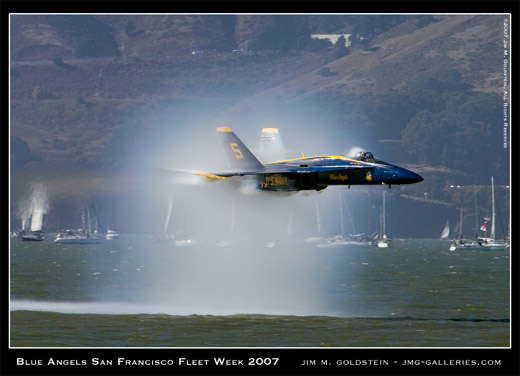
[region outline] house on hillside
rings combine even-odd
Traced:
[[[350,47],[351,43],[350,38],[353,34],[311,34],[311,39],[325,39],[330,40],[328,41],[334,45],[335,45],[339,38],[343,36],[345,39],[345,47]]]

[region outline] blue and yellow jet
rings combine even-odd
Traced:
[[[250,176],[256,179],[257,189],[271,191],[284,191],[295,192],[303,190],[311,190],[320,191],[331,185],[377,185],[410,184],[419,182],[424,179],[417,174],[401,167],[377,159],[369,152],[360,152],[355,159],[337,155],[307,157],[302,153],[302,158],[288,159],[270,163],[262,164],[232,131],[229,127],[218,127],[217,131],[221,138],[233,171],[194,174],[213,179],[225,179],[237,176]]]

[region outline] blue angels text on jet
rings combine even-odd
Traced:
[[[254,178],[256,187],[261,190],[272,191],[291,191],[312,190],[319,191],[334,185],[378,185],[409,184],[420,182],[423,178],[410,170],[376,159],[371,152],[360,152],[354,159],[339,155],[332,155],[305,157],[302,152],[302,157],[277,161],[263,164],[255,156],[228,127],[218,127],[217,131],[221,138],[232,169],[227,171],[194,174],[213,179],[225,179],[238,176]]]

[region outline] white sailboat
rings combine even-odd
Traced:
[[[31,193],[30,198],[22,202],[22,231],[19,235],[23,241],[43,241],[45,238],[45,233],[42,231],[43,219],[49,206],[47,197],[46,188],[44,185],[38,183],[31,186]]]
[[[461,246],[465,244],[470,244],[463,239],[462,238],[462,233],[463,213],[463,207],[461,207],[460,211],[459,230],[459,234],[458,238],[455,242],[454,244],[451,244],[449,250],[451,251],[455,251],[459,245],[460,246]]]
[[[196,238],[192,236],[192,232],[190,228],[191,206],[191,201],[192,200],[188,199],[188,203],[186,207],[186,228],[184,232],[183,236],[177,235],[175,238],[175,245],[178,247],[189,247],[201,244],[201,241]]]
[[[119,239],[120,235],[115,225],[110,225],[108,229],[107,228],[106,239],[108,240],[112,240]]]
[[[21,239],[24,241],[43,241],[45,238],[45,233],[41,229],[42,227],[43,211],[35,209],[32,214],[30,220],[30,230],[28,231],[23,230],[20,235]]]
[[[440,239],[448,239],[448,238],[450,234],[450,229],[449,220],[448,220],[441,234]]]
[[[463,206],[460,210],[459,231],[459,235],[457,240],[452,244],[451,244],[449,249],[450,251],[461,250],[477,250],[482,248],[477,240],[469,240],[462,237],[463,213]],[[477,192],[475,188],[475,231],[478,231],[478,211],[477,196]],[[478,237],[478,234],[475,236]]]
[[[99,244],[104,242],[105,238],[99,235],[97,229],[97,223],[96,225],[96,229],[92,232],[91,228],[90,211],[88,207],[87,208],[86,218],[85,215],[85,211],[82,212],[82,223],[83,225],[81,230],[66,230],[58,233],[56,238],[54,241],[55,243],[70,244]]]
[[[33,209],[30,219],[30,225],[29,231],[22,230],[20,236],[23,241],[43,241],[45,238],[45,233],[41,230],[42,228],[44,212],[42,208],[37,207]],[[26,222],[29,221],[28,218]]]
[[[495,208],[494,181],[493,175],[491,178],[492,202],[492,217],[490,218],[491,226],[489,237],[483,237],[477,236],[477,238],[470,242],[460,239],[450,246],[450,251],[459,250],[483,250],[487,251],[500,250],[505,250],[509,245],[504,242],[497,241],[495,237],[495,221],[496,217]],[[487,231],[487,222],[486,220],[480,228],[481,231]],[[477,223],[477,230],[478,228],[478,221]]]
[[[341,234],[337,234],[330,238],[325,242],[317,245],[318,248],[333,248],[348,245],[364,246],[373,245],[374,243],[367,235],[363,233],[357,234],[354,223],[347,204],[345,199],[345,205],[343,205],[344,196],[340,191],[340,195],[339,202],[340,212]],[[351,234],[347,236],[344,235],[345,233],[344,215],[343,210],[344,206],[346,207],[347,211],[354,234]]]
[[[495,204],[494,183],[494,179],[492,175],[491,177],[492,201],[492,209],[491,228],[490,232],[489,237],[480,237],[476,240],[480,240],[484,249],[493,250],[504,250],[507,246],[505,242],[497,241],[495,234],[495,225],[496,217]]]

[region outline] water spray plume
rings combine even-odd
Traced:
[[[33,183],[30,188],[29,197],[22,200],[19,204],[18,214],[22,222],[22,229],[27,230],[26,225],[31,218],[30,231],[39,231],[42,227],[43,217],[48,211],[50,207],[50,203],[48,198],[46,186],[41,183]]]

